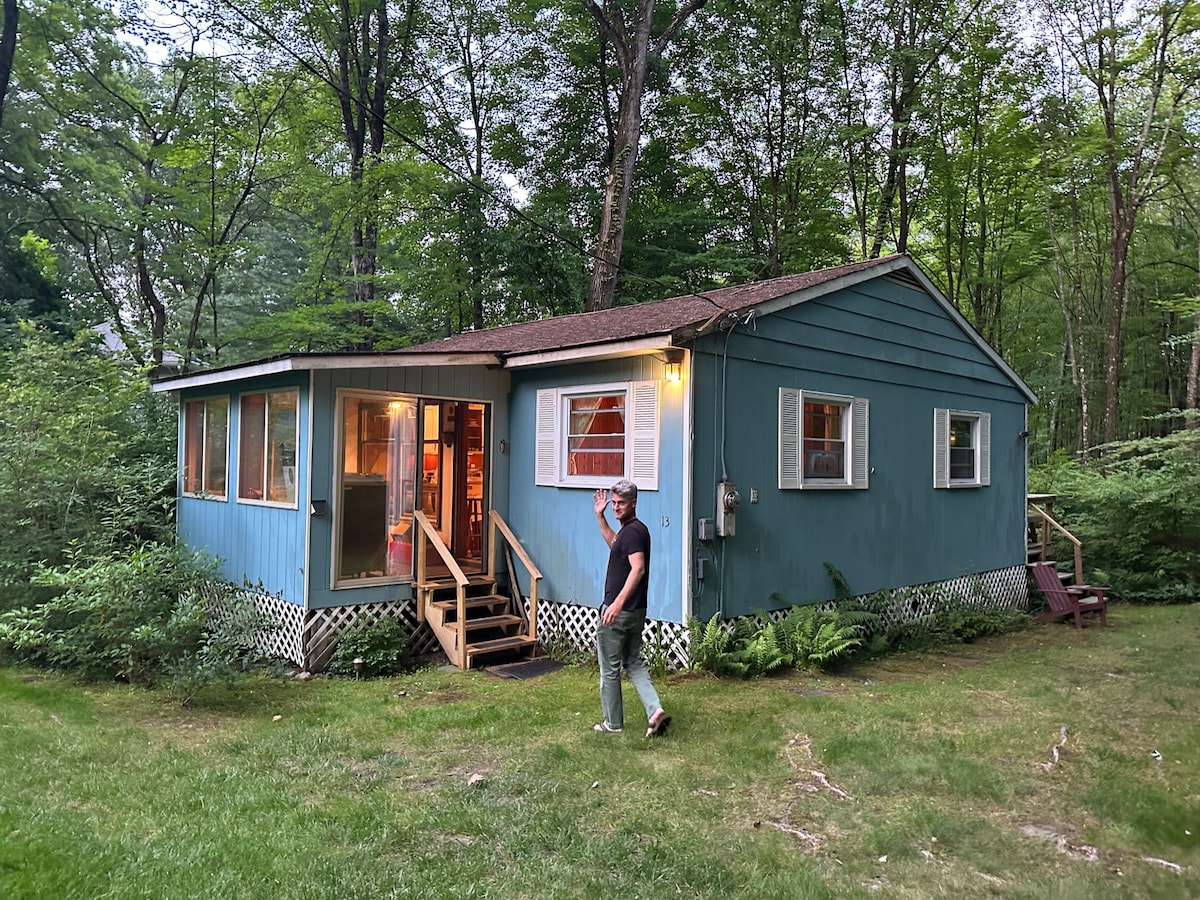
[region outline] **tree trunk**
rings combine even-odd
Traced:
[[[598,237],[593,250],[593,268],[586,306],[588,311],[611,308],[614,304],[616,280],[619,271],[625,224],[641,133],[641,99],[644,87],[645,65],[644,60],[635,78],[622,78],[622,96],[618,111],[618,120],[613,160],[605,183],[605,192]]]
[[[18,0],[3,0],[3,20],[0,32],[0,124],[2,124],[4,105],[9,83],[15,54],[19,13]]]
[[[1200,380],[1200,309],[1194,317],[1191,354],[1186,389],[1186,409],[1197,410],[1200,399],[1198,387]],[[1189,428],[1200,428],[1200,415],[1189,417],[1186,421]],[[1197,238],[1197,259],[1200,264],[1200,224],[1198,225]],[[1200,280],[1198,280],[1197,289],[1197,296],[1200,300]],[[1200,273],[1200,265],[1198,265],[1198,273]]]
[[[1116,440],[1119,408],[1120,372],[1123,360],[1123,350],[1122,335],[1126,293],[1127,267],[1131,226],[1114,220],[1112,238],[1110,244],[1109,277],[1109,319],[1106,342],[1105,367],[1105,405],[1103,429],[1104,440],[1107,444]]]
[[[614,4],[603,10],[594,0],[583,0],[599,27],[601,40],[613,47],[621,77],[618,99],[618,115],[597,240],[593,250],[593,271],[585,308],[589,311],[610,308],[614,305],[616,281],[619,272],[626,218],[642,129],[642,102],[650,57],[660,54],[686,20],[705,4],[708,0],[688,0],[679,10],[662,34],[651,44],[651,32],[656,0],[637,0],[630,34],[620,9]]]

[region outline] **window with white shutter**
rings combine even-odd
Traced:
[[[866,489],[869,485],[869,403],[867,399],[805,391],[792,388],[779,388],[779,489],[845,488]]]
[[[643,490],[657,490],[659,446],[659,386],[657,380],[539,390],[537,395],[535,483],[539,485],[606,488],[626,477]]]
[[[935,488],[977,487],[990,485],[990,414],[941,408],[934,408],[933,480]]]

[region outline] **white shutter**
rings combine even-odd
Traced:
[[[869,400],[862,398],[855,398],[852,403],[851,466],[851,486],[857,489],[867,489],[869,480],[869,449],[868,445],[869,429]]]
[[[949,409],[935,408],[934,413],[933,444],[933,488],[947,488],[949,484]]]
[[[990,485],[990,414],[984,412],[979,418],[978,438],[979,442],[979,453],[978,458],[979,472],[979,485]]]
[[[659,382],[655,380],[631,382],[629,393],[629,462],[628,467],[629,477],[640,490],[658,490],[659,429],[658,412],[658,396]]]
[[[558,392],[554,389],[546,389],[537,391],[535,451],[535,485],[555,486],[559,480],[558,466],[559,452],[559,413]]]
[[[802,392],[796,389],[780,387],[779,392],[779,442],[778,446],[779,462],[778,487],[782,489],[799,489],[803,487],[801,460],[800,411],[802,407]]]

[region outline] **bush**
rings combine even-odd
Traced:
[[[149,686],[169,677],[184,703],[203,685],[241,669],[252,654],[256,637],[270,624],[253,610],[253,602],[231,587],[216,588],[215,562],[173,545],[152,544],[97,560],[74,559],[61,570],[41,566],[34,579],[55,594],[37,607],[25,607],[0,614],[0,648],[11,661],[72,672],[90,680],[120,680]]]
[[[893,652],[910,651],[954,643],[968,643],[983,637],[1020,630],[1029,624],[1029,615],[1023,610],[1014,608],[1002,609],[990,604],[990,598],[980,585],[973,596],[937,591],[921,598],[932,606],[932,611],[918,618],[912,618],[915,590],[879,591],[844,604],[845,610],[858,610],[870,616],[874,622],[858,654],[867,658]]]
[[[1082,542],[1087,581],[1111,587],[1113,593],[1127,600],[1190,602],[1200,597],[1200,429],[1180,429],[1168,435],[1106,445],[1100,458],[1083,463],[1056,458],[1033,475],[1040,489],[1057,495],[1054,516]],[[1060,537],[1054,551],[1069,559],[1074,550]]]
[[[785,668],[800,667],[827,667],[845,659],[862,643],[862,634],[871,617],[859,611],[819,610],[812,606],[794,606],[780,622],[772,622],[766,612],[740,617],[731,623],[722,623],[716,613],[707,624],[694,617],[689,622],[689,667],[722,676],[755,677]],[[776,593],[771,599],[782,600]]]
[[[34,605],[52,593],[32,577],[40,562],[55,567],[67,561],[69,549],[76,561],[87,555],[98,558],[130,544],[172,542],[172,516],[175,488],[175,408],[164,398],[150,395],[142,373],[97,355],[83,339],[65,343],[54,337],[25,327],[20,348],[0,356],[0,515],[9,526],[0,545],[0,609]]]
[[[368,624],[356,623],[340,638],[328,671],[336,675],[374,677],[394,674],[400,670],[406,654],[408,635],[397,618],[384,616]],[[353,662],[357,658],[362,660],[361,671],[356,670]]]

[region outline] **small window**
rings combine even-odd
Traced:
[[[184,405],[183,466],[183,491],[186,495],[215,499],[225,499],[228,457],[229,400],[226,396],[206,399],[186,401]]]
[[[296,454],[298,435],[298,389],[285,390],[243,395],[240,400],[239,433],[238,497],[242,500],[260,501],[294,506],[297,502],[296,485]]]
[[[868,425],[869,403],[865,398],[820,394],[789,388],[779,388],[779,488],[784,489],[825,488],[866,488],[868,484]]]
[[[539,390],[537,396],[537,441],[536,484],[553,486],[608,487],[618,480],[628,478],[643,490],[656,490],[658,473],[658,384],[655,380],[584,387]]]
[[[934,410],[934,488],[987,486],[990,482],[990,414],[938,408]]]

